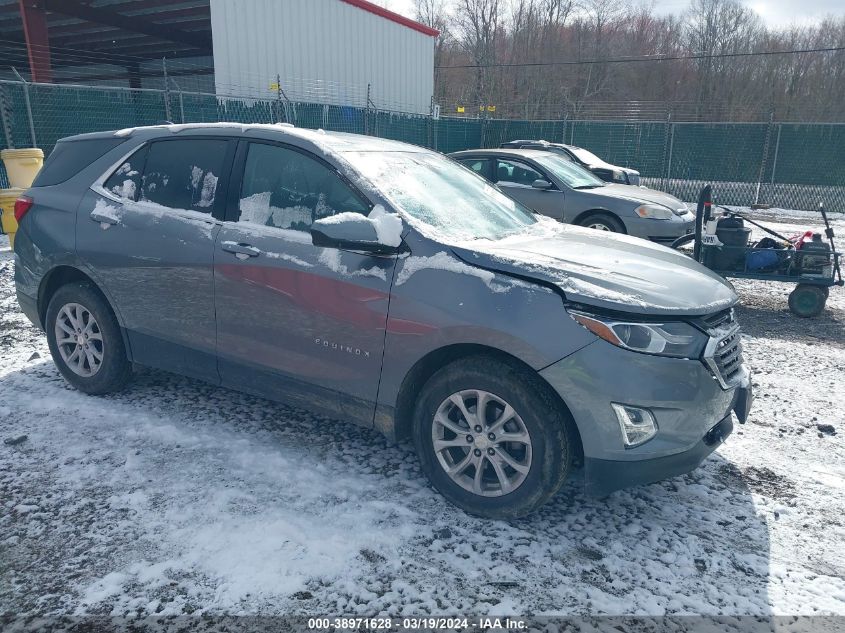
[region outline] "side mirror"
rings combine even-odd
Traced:
[[[544,190],[550,190],[555,186],[550,182],[543,179],[537,179],[532,183],[532,187],[537,189]]]
[[[310,230],[313,245],[317,246],[359,251],[376,254],[393,254],[398,252],[401,241],[401,220],[395,215],[380,214],[373,218],[352,211],[316,220],[312,225]],[[385,231],[385,224],[390,226]]]

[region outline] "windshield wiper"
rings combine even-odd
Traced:
[[[585,185],[581,185],[573,187],[575,189],[590,189],[603,187],[605,185],[597,184],[589,184]]]

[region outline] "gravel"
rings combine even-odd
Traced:
[[[724,615],[845,614],[845,439],[845,387],[842,380],[845,357],[845,291],[833,289],[825,314],[814,320],[798,320],[786,311],[787,285],[737,280],[743,336],[757,398],[748,420],[695,473],[595,499],[583,496],[577,477],[539,513],[518,522],[479,521],[452,507],[427,485],[409,445],[394,446],[372,431],[166,373],[142,370],[123,394],[91,398],[70,389],[55,369],[43,336],[20,313],[14,298],[12,256],[0,235],[0,437],[13,440],[0,443],[0,615],[92,615],[457,614],[719,614]]]

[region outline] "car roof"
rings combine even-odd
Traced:
[[[292,142],[297,145],[309,148],[321,153],[370,152],[399,152],[432,153],[429,149],[397,141],[356,134],[299,128],[287,123],[265,124],[256,123],[212,122],[206,123],[169,124],[133,127],[114,131],[93,133],[67,137],[62,141],[71,141],[92,138],[121,137],[125,138],[138,137],[148,140],[176,135],[194,136],[200,135],[240,136]]]
[[[538,140],[530,140],[520,139],[518,140],[510,141],[510,143],[530,144],[541,145],[552,148],[560,148],[568,150],[578,150],[583,148],[574,145],[537,139]]]
[[[536,158],[548,156],[548,152],[544,150],[532,149],[510,148],[497,148],[495,149],[485,149],[465,150],[448,154],[450,157],[457,158],[475,156],[511,156],[527,158]]]

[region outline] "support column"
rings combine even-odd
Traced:
[[[52,74],[46,12],[44,5],[44,0],[19,0],[19,6],[26,42],[31,75],[31,81],[36,82],[48,83],[52,82]]]

